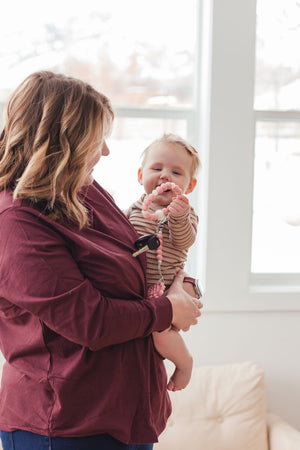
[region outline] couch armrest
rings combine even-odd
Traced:
[[[272,413],[268,413],[267,418],[269,445],[269,450],[296,450],[300,449],[300,432],[295,429],[286,422],[276,415]]]

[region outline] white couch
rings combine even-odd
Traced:
[[[277,416],[271,413],[267,413],[265,394],[264,374],[262,368],[254,362],[248,362],[230,365],[194,368],[191,381],[186,389],[175,393],[170,393],[173,408],[173,412],[168,422],[167,427],[160,437],[159,443],[154,445],[154,450],[300,450],[300,433]]]

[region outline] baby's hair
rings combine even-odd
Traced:
[[[86,209],[78,197],[78,189],[84,184],[88,162],[99,149],[110,130],[114,115],[109,99],[86,83],[77,79],[48,71],[41,71],[28,76],[13,93],[7,106],[4,129],[0,135],[0,191],[11,188],[14,198],[25,199],[34,204],[53,220],[70,219],[81,228],[89,223]]]
[[[191,177],[195,178],[199,169],[201,168],[201,164],[198,152],[192,145],[180,136],[172,133],[166,133],[168,134],[163,134],[163,136],[153,141],[143,152],[141,156],[142,160],[141,163],[141,167],[143,168],[150,150],[153,146],[159,143],[168,143],[175,144],[180,146],[184,149],[191,155],[192,159]]]

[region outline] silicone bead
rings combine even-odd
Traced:
[[[169,214],[172,201],[166,208],[156,210],[155,213],[150,213],[148,210],[150,205],[156,198],[160,194],[166,191],[171,190],[176,194],[176,197],[182,194],[181,188],[172,182],[166,182],[156,187],[152,192],[152,193],[145,197],[142,207],[142,213],[145,219],[154,221],[161,220]],[[164,283],[160,280],[159,282],[149,288],[148,292],[151,297],[157,297],[163,294],[165,287]],[[163,258],[163,236],[161,232],[156,235],[160,241],[160,245],[156,251],[156,256],[158,263],[159,268]]]
[[[156,210],[156,215],[158,220],[161,220],[165,215],[163,211],[164,210],[158,209],[160,210]]]

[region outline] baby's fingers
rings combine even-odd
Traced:
[[[187,198],[183,196],[183,198],[177,198],[174,200],[173,201],[169,208],[171,213],[171,214],[175,215],[174,214],[178,215],[183,214],[188,211],[189,207],[189,203]]]

